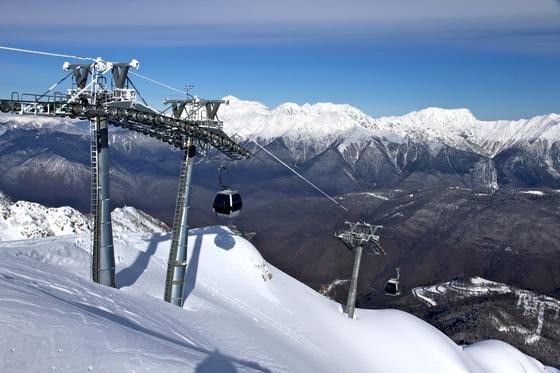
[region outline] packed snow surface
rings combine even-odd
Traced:
[[[118,235],[115,240],[118,290],[98,285],[89,280],[89,234],[0,243],[0,372],[84,371],[115,372],[131,371],[138,372],[233,372],[237,371],[298,372],[535,372],[552,371],[506,344],[495,342],[485,342],[462,348],[432,326],[409,314],[395,310],[357,310],[354,321],[345,317],[340,306],[268,264],[250,243],[222,226],[190,230],[184,309],[161,302],[170,240],[168,233],[132,234]]]

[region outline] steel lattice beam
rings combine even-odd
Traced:
[[[165,115],[132,108],[119,108],[108,105],[92,105],[76,103],[68,103],[61,101],[48,100],[44,101],[16,100],[0,100],[0,111],[5,113],[9,112],[51,116],[67,117],[84,119],[91,119],[101,116],[106,117],[109,122],[116,126],[126,128],[153,137],[157,137],[182,150],[186,150],[185,141],[189,137],[210,145],[234,160],[250,158],[250,152],[238,144],[220,129],[210,127],[217,127],[221,122],[209,119],[199,120],[178,119]]]

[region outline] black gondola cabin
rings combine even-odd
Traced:
[[[238,216],[242,207],[242,200],[240,195],[237,191],[229,189],[225,189],[218,192],[215,197],[213,205],[213,211],[219,216],[230,218]]]

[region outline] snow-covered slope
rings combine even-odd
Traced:
[[[91,218],[70,207],[49,208],[37,203],[22,201],[13,202],[4,194],[0,191],[0,241],[5,241],[85,233],[90,231]],[[133,207],[116,208],[112,213],[112,219],[113,231],[115,235],[123,235],[142,232],[147,233],[165,232],[170,229],[164,223]]]
[[[137,233],[164,233],[169,231],[170,229],[166,224],[146,213],[140,210],[130,206],[126,206],[126,207],[114,209],[111,214],[112,226],[114,235],[125,235]]]
[[[150,234],[120,235],[116,240],[118,290],[92,284],[88,279],[89,261],[87,235],[50,238],[0,243],[0,334],[0,371],[7,372],[56,370],[68,372],[85,371],[120,372],[171,371],[223,372],[246,371],[299,372],[535,372],[554,371],[507,345],[497,342],[486,342],[462,348],[428,324],[406,313],[395,310],[357,310],[356,319],[352,321],[343,315],[340,305],[326,298],[266,263],[255,248],[246,240],[221,227],[190,230],[189,255],[185,294],[186,300],[183,310],[161,301],[170,241],[169,235],[160,233]]]

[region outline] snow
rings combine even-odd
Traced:
[[[90,231],[90,217],[82,214],[78,211],[68,206],[53,208],[49,208],[36,203],[21,201],[13,202],[0,191],[0,241],[5,241],[85,233]],[[112,212],[113,232],[115,236],[141,232],[157,233],[170,230],[164,223],[133,207],[125,207],[117,208]]]
[[[356,319],[351,320],[344,316],[340,305],[326,298],[267,263],[250,243],[222,226],[190,230],[185,306],[181,309],[161,301],[170,241],[169,233],[121,234],[115,238],[118,290],[89,282],[89,234],[0,243],[0,322],[3,326],[0,341],[0,371],[43,371],[47,369],[70,372],[91,370],[107,372],[134,371],[216,371],[331,372],[351,371],[478,372],[489,354],[501,360],[507,353],[512,362],[492,368],[501,372],[532,372],[543,371],[536,362],[522,354],[511,354],[509,345],[490,345],[488,354],[483,344],[464,350],[430,325],[411,315],[397,310],[357,310]]]
[[[475,359],[485,372],[490,373],[495,373],[507,371],[512,372],[548,372],[555,373],[560,372],[556,369],[546,367],[535,359],[528,356],[506,343],[496,340],[488,340],[465,347],[465,352],[471,357]]]
[[[519,191],[519,193],[523,194],[527,194],[540,196],[544,196],[546,194],[542,191],[534,190],[529,190],[525,191]]]
[[[363,196],[369,196],[386,201],[390,200],[390,198],[385,195],[381,192],[355,192],[351,193],[348,193],[344,195],[344,197],[351,196],[356,196],[354,195]],[[340,198],[342,197],[337,197]]]
[[[20,201],[14,203],[6,196],[0,192],[0,241],[13,240],[28,238],[36,238],[57,235],[65,235],[79,233],[83,233],[89,230],[89,225],[87,219],[75,209],[68,207],[52,208],[48,208],[36,203]]]
[[[556,315],[560,315],[560,301],[553,298],[537,294],[527,290],[520,289],[504,284],[477,277],[473,277],[468,279],[459,281],[455,280],[430,286],[418,287],[412,290],[413,295],[425,303],[429,306],[433,307],[437,305],[437,298],[446,293],[452,293],[449,295],[463,297],[482,296],[493,293],[496,294],[512,294],[517,296],[517,307],[523,310],[523,315],[536,316],[537,322],[533,330],[527,330],[516,325],[512,326],[503,326],[496,320],[497,328],[503,332],[507,332],[513,329],[524,335],[527,343],[531,344],[536,342],[540,339],[545,319],[545,311]]]
[[[395,143],[420,142],[428,144],[432,152],[437,153],[444,144],[454,148],[473,152],[492,158],[501,151],[522,142],[530,142],[531,146],[550,147],[553,142],[560,141],[560,114],[551,114],[513,121],[500,120],[496,121],[486,121],[477,119],[474,114],[465,108],[455,109],[429,108],[404,115],[374,118],[349,105],[323,103],[299,105],[292,103],[287,103],[271,109],[258,102],[242,100],[228,95],[229,104],[220,108],[220,117],[224,122],[224,129],[229,135],[245,138],[249,136],[264,143],[268,143],[279,137],[283,138],[291,150],[296,150],[296,143],[305,143],[312,150],[311,155],[321,152],[331,145],[334,141],[338,141],[339,152],[343,153],[353,148],[359,149],[372,139],[379,139],[384,143]]]
[[[171,229],[165,224],[142,211],[130,206],[124,206],[126,207],[114,209],[111,214],[114,235],[124,235],[141,232],[160,233],[168,232]]]

